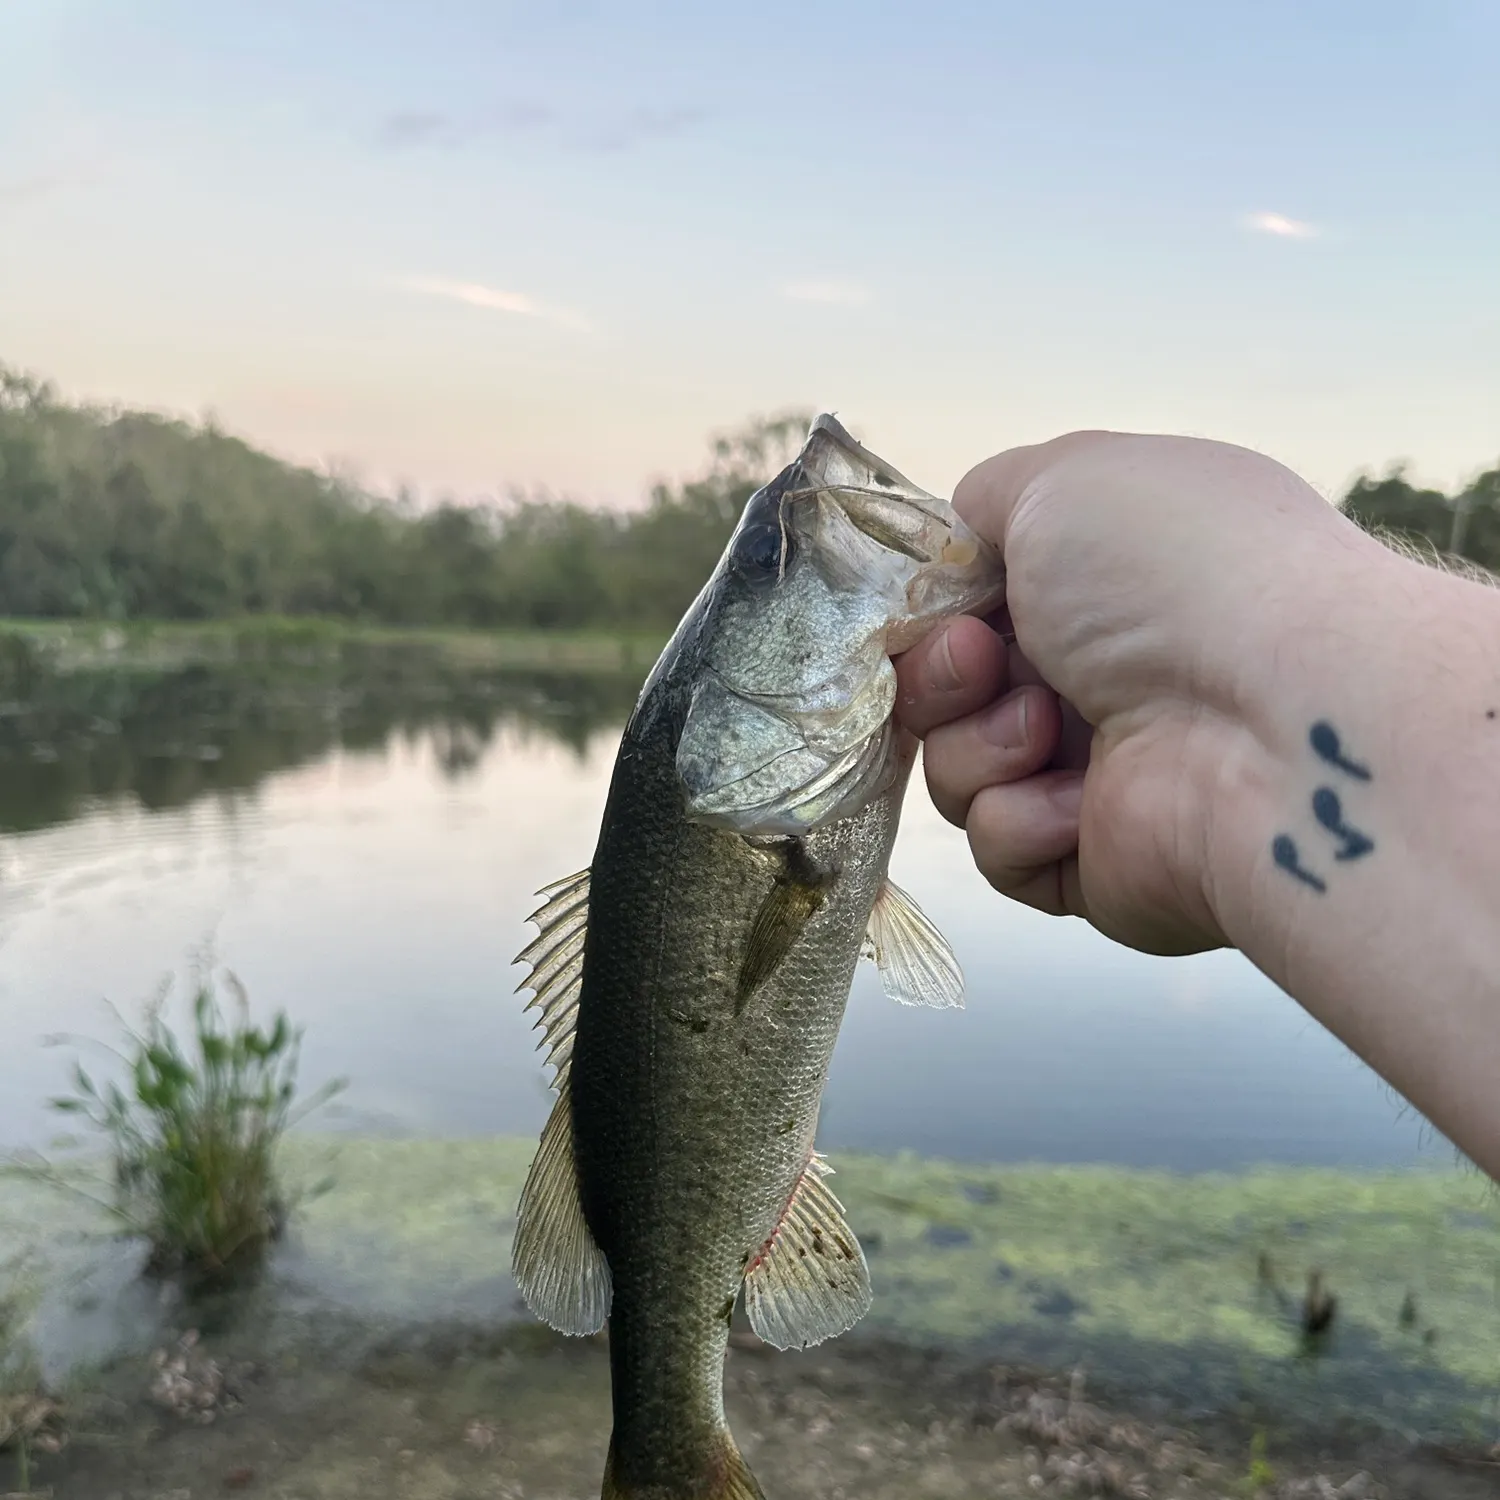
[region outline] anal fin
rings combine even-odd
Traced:
[[[899,1003],[937,1008],[961,1008],[963,1004],[963,976],[958,961],[947,941],[911,898],[887,877],[873,906],[862,954],[876,962],[884,992]]]
[[[565,1076],[521,1195],[511,1270],[524,1299],[536,1315],[561,1333],[581,1336],[597,1332],[607,1320],[612,1298],[612,1283],[608,1262],[590,1232],[582,1209],[574,1157],[570,1089]]]
[[[872,1300],[868,1267],[858,1240],[846,1222],[841,1204],[823,1180],[832,1170],[815,1154],[804,1172],[775,1231],[747,1271],[745,1279],[746,1311],[753,1329],[761,1339],[779,1349],[808,1347],[847,1331],[867,1312]]]

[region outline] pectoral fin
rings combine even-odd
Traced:
[[[867,1264],[857,1239],[844,1218],[842,1206],[823,1180],[833,1170],[814,1154],[772,1236],[748,1268],[745,1279],[746,1312],[757,1336],[780,1349],[808,1347],[844,1332],[858,1322],[871,1305],[872,1295]]]
[[[607,1319],[612,1297],[612,1282],[608,1263],[589,1230],[582,1209],[574,1157],[570,1094],[566,1079],[545,1128],[521,1196],[511,1269],[518,1287],[532,1311],[556,1330],[569,1335],[587,1335],[598,1331]]]
[[[899,1003],[940,1008],[961,1008],[963,1004],[963,975],[951,947],[910,896],[886,878],[872,910],[862,954],[876,962],[884,992]]]
[[[793,865],[778,878],[763,902],[751,928],[737,983],[736,1012],[741,1011],[754,993],[777,969],[811,918],[822,905],[834,877]]]

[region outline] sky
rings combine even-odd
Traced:
[[[539,487],[609,504],[634,504],[652,480],[701,467],[710,434],[787,407],[832,409],[891,462],[939,494],[990,452],[1084,426],[1179,432],[1237,441],[1272,453],[1329,493],[1401,459],[1421,478],[1451,486],[1500,459],[1500,11],[1494,0],[1131,0],[906,4],[379,0],[0,0],[0,360],[50,376],[66,394],[203,416],[288,456],[436,496]]]

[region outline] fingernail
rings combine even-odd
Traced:
[[[932,654],[929,675],[932,686],[940,692],[950,692],[961,686],[961,680],[954,664],[949,645],[948,630],[944,629],[937,638]]]
[[[982,720],[982,733],[997,747],[1007,750],[1023,749],[1027,743],[1028,693],[1022,692],[1000,700]]]
[[[1069,819],[1076,819],[1080,813],[1084,787],[1084,777],[1080,774],[1061,778],[1052,784],[1050,799],[1056,811],[1062,816]]]

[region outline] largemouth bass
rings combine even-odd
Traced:
[[[887,993],[900,1002],[943,1007],[962,1003],[962,978],[952,950],[886,872],[916,744],[892,723],[896,679],[890,660],[948,615],[994,607],[1004,595],[1001,559],[952,510],[857,444],[831,416],[818,417],[797,459],[750,499],[720,562],[653,669],[621,741],[592,867],[543,890],[537,937],[522,953],[558,1095],[521,1198],[512,1270],[531,1309],[557,1330],[583,1336],[608,1325],[614,1422],[602,1492],[606,1500],[751,1500],[762,1495],[730,1436],[721,1399],[731,1315],[742,1287],[751,1327],[776,1348],[805,1347],[848,1330],[872,1302],[868,1268],[813,1144],[821,1097],[857,961],[872,957]]]

